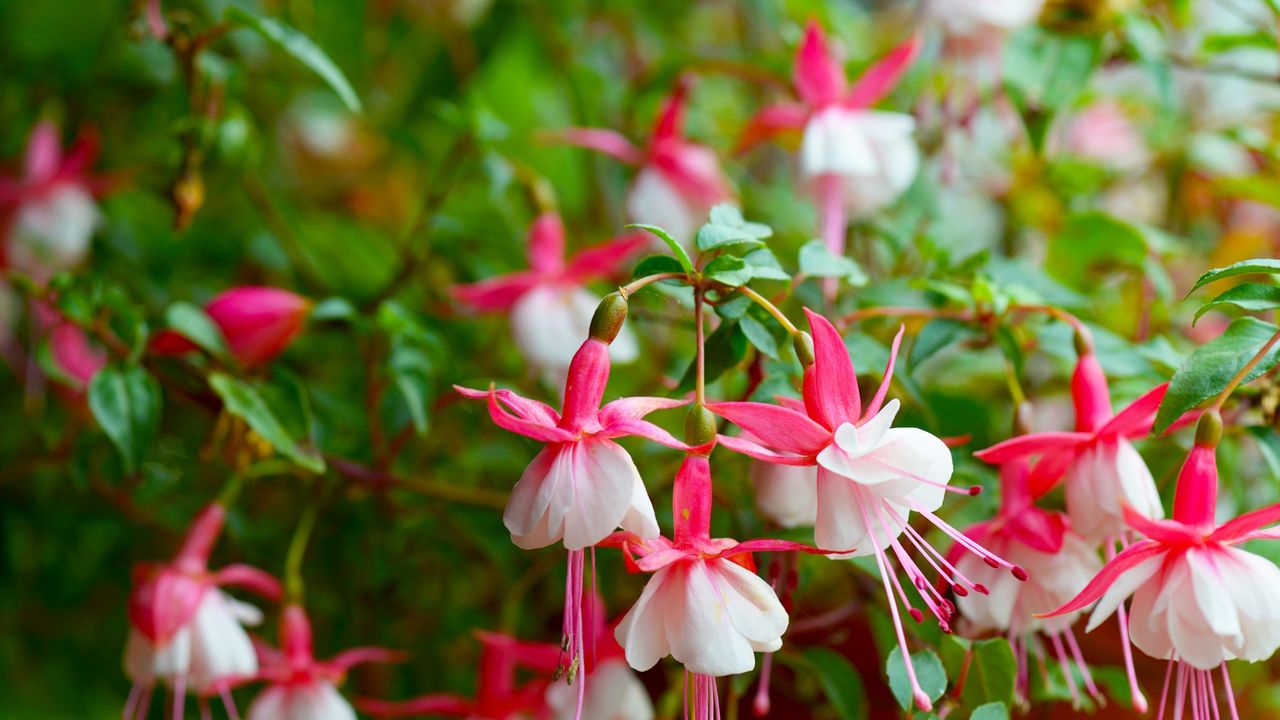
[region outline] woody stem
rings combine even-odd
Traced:
[[[1227,384],[1221,392],[1215,399],[1211,407],[1214,410],[1220,410],[1232,393],[1269,353],[1280,339],[1280,331],[1277,331]]]

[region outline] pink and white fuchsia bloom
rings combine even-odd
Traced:
[[[928,16],[942,27],[946,35],[947,49],[953,55],[991,59],[998,63],[1000,47],[1005,36],[1011,32],[1035,22],[1044,4],[1044,0],[928,0],[927,9]]]
[[[601,406],[610,370],[608,341],[592,335],[580,347],[569,368],[564,392],[563,415],[543,403],[523,398],[508,390],[481,391],[456,387],[466,398],[487,399],[491,419],[500,427],[547,444],[526,469],[514,487],[503,518],[516,546],[534,550],[561,541],[569,553],[563,632],[571,663],[581,660],[583,649],[583,594],[585,549],[598,544],[618,526],[645,539],[660,534],[652,504],[632,458],[613,438],[637,435],[677,449],[687,447],[667,432],[642,418],[653,411],[683,406],[688,401],[646,397],[623,398]],[[611,340],[620,326],[621,318],[605,333]],[[585,695],[579,683],[579,703]]]
[[[913,137],[915,122],[911,115],[868,109],[888,94],[915,58],[919,42],[914,36],[871,67],[859,80],[849,87],[843,65],[828,48],[825,35],[817,22],[810,23],[795,59],[794,86],[802,103],[783,103],[763,108],[750,122],[739,145],[743,150],[769,137],[786,132],[801,131],[800,172],[813,193],[820,213],[823,240],[834,254],[844,254],[847,219],[867,217],[895,201],[916,177],[921,158]]]
[[[229,289],[218,294],[205,305],[205,312],[220,331],[232,356],[248,367],[256,367],[267,363],[286,350],[301,332],[313,306],[309,299],[283,289],[259,286],[243,286]],[[175,330],[164,330],[152,339],[151,352],[158,355],[175,355],[195,351],[197,345]]]
[[[694,717],[700,720],[719,717],[719,701],[715,686],[715,677],[749,672],[755,665],[755,653],[778,651],[790,618],[770,585],[755,573],[751,560],[751,552],[796,550],[822,552],[800,543],[766,539],[741,542],[726,538],[710,538],[712,486],[708,456],[689,453],[676,474],[673,500],[674,532],[672,541],[662,537],[646,538],[629,533],[616,533],[606,544],[620,545],[639,570],[653,573],[641,595],[616,628],[615,635],[633,669],[646,671],[668,654],[685,666],[686,672],[694,675]]]
[[[229,585],[244,587],[272,600],[280,597],[280,584],[266,572],[244,565],[230,565],[214,572],[208,569],[208,558],[225,522],[225,508],[216,502],[203,509],[193,522],[175,559],[167,564],[152,563],[137,566],[134,571],[134,587],[129,597],[128,612],[131,628],[124,660],[126,674],[135,682],[124,711],[124,719],[145,718],[155,682],[160,679],[173,687],[175,697],[173,717],[181,719],[186,691],[192,690],[202,697],[221,694],[230,716],[237,717],[229,691],[233,685],[252,679],[258,669],[256,654],[243,625],[261,621],[258,609],[239,603],[219,588]]]
[[[544,212],[531,226],[528,238],[528,270],[468,284],[450,286],[450,294],[463,305],[480,312],[508,312],[516,345],[527,362],[544,376],[548,383],[560,386],[573,356],[570,352],[587,333],[591,318],[600,299],[585,287],[586,282],[611,276],[623,271],[629,258],[649,243],[647,234],[634,233],[579,252],[566,262],[564,229],[559,215]],[[617,362],[630,362],[639,355],[635,337],[625,327],[610,351]]]
[[[370,662],[396,662],[404,658],[401,653],[383,648],[365,647],[346,650],[326,662],[314,659],[311,624],[303,608],[292,603],[283,610],[280,633],[281,647],[279,651],[260,644],[257,648],[261,668],[257,676],[270,684],[254,700],[247,712],[247,720],[355,720],[356,715],[351,705],[337,690],[349,669],[358,664]]]
[[[1160,715],[1162,719],[1176,665],[1173,718],[1181,718],[1189,694],[1192,717],[1198,720],[1220,717],[1212,673],[1220,667],[1227,705],[1232,718],[1238,719],[1225,661],[1239,659],[1255,662],[1269,659],[1280,645],[1280,606],[1273,601],[1280,593],[1280,568],[1270,561],[1236,546],[1247,541],[1280,537],[1273,525],[1280,521],[1280,504],[1254,511],[1215,527],[1218,476],[1215,450],[1221,422],[1214,413],[1201,421],[1217,422],[1216,432],[1200,434],[1178,477],[1172,520],[1152,520],[1134,511],[1125,512],[1132,529],[1145,536],[1110,561],[1077,597],[1046,616],[1052,617],[1081,610],[1097,601],[1087,629],[1095,628],[1133,596],[1129,637],[1145,654],[1170,661],[1162,690]]]
[[[596,128],[572,128],[558,133],[558,137],[571,144],[601,152],[639,169],[626,199],[627,216],[631,222],[655,225],[663,228],[688,249],[692,249],[696,230],[705,223],[711,208],[717,204],[734,200],[734,195],[713,149],[688,141],[681,132],[692,77],[683,76],[673,94],[665,101],[646,148],[635,147],[626,137],[611,130]]]
[[[40,122],[34,129],[28,141],[23,178],[17,182],[0,178],[0,266],[8,265],[29,275],[42,284],[56,273],[78,267],[88,255],[92,236],[100,221],[100,215],[93,197],[106,187],[102,181],[91,178],[88,173],[97,154],[97,143],[83,135],[64,156],[61,148],[58,130],[51,122]]]
[[[1022,581],[1027,573],[972,541],[935,514],[947,491],[973,494],[974,489],[949,487],[953,464],[949,449],[940,439],[920,429],[890,427],[900,405],[895,399],[885,403],[902,332],[895,339],[881,385],[864,410],[852,362],[837,330],[826,318],[805,309],[813,336],[814,362],[804,369],[803,402],[789,401],[784,407],[752,402],[712,402],[707,407],[761,440],[720,436],[720,444],[757,459],[783,464],[817,467],[817,512],[814,544],[826,548],[855,548],[847,555],[874,555],[879,568],[916,702],[923,711],[933,704],[918,684],[908,653],[897,600],[918,623],[924,614],[912,606],[887,556],[892,553],[930,611],[947,631],[955,608],[928,580],[898,538],[904,534],[912,546],[958,595],[970,590],[985,593],[986,589],[963,576],[908,523],[909,514],[916,511],[990,566],[1007,568]]]
[[[1036,569],[1023,583],[963,552],[963,546],[954,546],[947,558],[954,562],[957,572],[988,589],[989,595],[979,602],[970,594],[957,592],[956,604],[962,615],[979,631],[996,630],[1007,633],[1017,659],[1017,687],[1020,697],[1027,698],[1029,678],[1028,658],[1036,631],[1047,637],[1061,666],[1073,698],[1079,702],[1072,662],[1079,670],[1087,690],[1096,699],[1101,697],[1071,629],[1076,613],[1045,620],[1033,619],[1033,614],[1061,606],[1083,588],[1102,566],[1095,546],[1071,530],[1067,519],[1060,513],[1035,508],[1028,487],[1029,466],[1025,459],[1016,459],[1000,467],[1000,508],[995,518],[967,528],[964,535],[1022,567]]]

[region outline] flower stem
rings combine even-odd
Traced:
[[[695,405],[701,407],[705,402],[705,369],[704,324],[703,311],[704,295],[701,288],[696,288],[694,305],[695,315],[696,358],[695,363]]]
[[[307,505],[295,530],[287,551],[285,566],[285,602],[300,603],[302,598],[304,587],[301,571],[301,565],[319,511],[320,503],[318,499],[314,499]]]
[[[793,335],[799,331],[796,327],[773,303],[746,285],[739,287],[739,289],[742,293],[764,309],[778,321],[787,332]]]
[[[619,287],[619,292],[624,299],[635,292],[652,283],[672,279],[687,279],[685,273],[669,272],[667,273],[659,273],[647,276],[637,279],[626,285]]]
[[[1211,409],[1220,411],[1226,401],[1232,393],[1267,355],[1280,339],[1280,331],[1277,331],[1227,384],[1211,405]]]

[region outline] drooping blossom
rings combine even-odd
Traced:
[[[100,214],[93,197],[105,189],[103,182],[90,176],[89,172],[98,152],[97,141],[90,136],[82,135],[64,155],[57,128],[50,122],[44,121],[34,126],[28,141],[22,178],[16,181],[0,178],[0,267],[11,266],[42,284],[58,272],[78,267],[88,255],[92,236],[100,221]]]
[[[691,451],[680,466],[674,483],[673,512],[675,526],[672,540],[664,537],[643,538],[633,533],[616,533],[607,543],[621,546],[637,569],[653,573],[641,595],[616,628],[615,635],[632,669],[646,671],[668,654],[684,665],[687,674],[693,674],[694,717],[700,720],[719,717],[719,702],[714,678],[747,672],[755,667],[755,653],[778,651],[790,618],[770,585],[755,573],[751,552],[792,550],[823,552],[797,542],[764,539],[744,541],[710,537],[712,486],[708,456]]]
[[[1035,22],[1044,4],[1044,0],[928,0],[926,7],[927,16],[943,28],[947,53],[955,57],[982,60],[998,68],[1000,49],[1004,39],[1011,32]]]
[[[237,563],[212,572],[208,567],[208,558],[224,524],[226,510],[217,502],[204,508],[194,520],[175,558],[170,563],[145,563],[134,568],[134,584],[127,607],[131,627],[124,659],[126,674],[135,682],[124,712],[125,719],[145,718],[155,683],[161,680],[172,687],[175,697],[173,718],[181,718],[186,691],[191,691],[202,697],[221,694],[230,715],[236,717],[230,687],[252,678],[258,670],[257,658],[251,641],[243,626],[261,621],[260,611],[236,600],[221,590],[225,586],[242,586],[272,600],[280,597],[280,584],[266,572]]]
[[[705,222],[712,207],[721,202],[732,201],[734,194],[712,149],[687,140],[682,129],[688,94],[692,81],[691,76],[683,76],[673,93],[664,103],[646,147],[640,149],[616,131],[599,128],[571,128],[558,134],[565,142],[602,152],[638,169],[626,200],[626,210],[629,221],[661,227],[691,250],[696,231]]]
[[[829,47],[823,29],[815,22],[810,23],[796,57],[794,69],[794,86],[801,103],[782,103],[763,108],[750,122],[739,144],[743,150],[780,133],[802,131],[799,168],[819,210],[823,239],[833,254],[844,254],[847,219],[867,217],[895,201],[916,177],[921,158],[913,137],[915,122],[911,115],[868,109],[888,94],[915,58],[919,41],[913,37],[868,69],[851,87],[848,83],[843,65]]]
[[[220,331],[232,356],[248,367],[256,367],[267,363],[284,351],[299,335],[313,306],[309,299],[283,289],[260,286],[243,286],[226,290],[211,299],[204,307],[206,313]],[[178,331],[171,329],[157,334],[151,345],[151,353],[159,355],[175,355],[195,351],[198,346]]]
[[[527,362],[552,385],[561,386],[573,356],[571,351],[587,333],[589,324],[600,298],[584,287],[586,282],[622,272],[630,257],[650,241],[643,233],[633,233],[579,252],[566,261],[564,228],[558,215],[548,212],[538,217],[530,228],[527,249],[530,269],[469,284],[450,286],[450,293],[458,302],[478,312],[509,312],[514,341]],[[618,362],[630,362],[639,355],[636,340],[628,329],[624,329],[611,348],[612,358]]]
[[[527,642],[496,633],[480,632],[481,653],[475,698],[470,698],[444,693],[428,695],[404,701],[391,701],[357,698],[356,705],[361,712],[378,717],[405,717],[428,715],[470,718],[474,720],[516,720],[520,718],[543,718],[549,711],[545,697],[549,682],[547,678],[541,676],[517,685],[516,669],[523,668],[543,673],[556,667],[563,654],[558,645]]]
[[[1044,432],[1021,435],[976,453],[977,457],[990,463],[1001,464],[1017,458],[1038,455],[1039,459],[1032,467],[1029,483],[1033,499],[1040,498],[1064,478],[1066,506],[1072,528],[1087,539],[1097,542],[1117,539],[1126,529],[1123,509],[1127,507],[1150,518],[1163,518],[1163,510],[1151,473],[1130,440],[1146,436],[1152,428],[1156,411],[1168,388],[1167,382],[1158,386],[1140,397],[1118,413],[1113,412],[1106,378],[1092,348],[1082,346],[1072,380],[1071,389],[1076,418],[1074,432]]]
[[[257,648],[260,666],[257,677],[269,684],[254,700],[247,711],[247,720],[355,720],[356,716],[352,705],[337,691],[349,669],[358,664],[370,662],[396,662],[403,658],[400,653],[382,648],[364,647],[346,650],[326,661],[317,661],[313,654],[312,628],[305,610],[297,604],[289,604],[283,611],[280,630],[280,651],[260,644]]]
[[[806,310],[812,332],[814,361],[804,369],[803,401],[790,401],[782,406],[751,402],[712,402],[706,407],[754,435],[760,442],[722,435],[720,444],[764,462],[817,467],[817,514],[815,524],[815,544],[824,548],[854,549],[849,555],[873,555],[879,567],[916,703],[924,711],[933,704],[918,684],[909,656],[897,600],[917,622],[924,614],[912,606],[889,559],[892,552],[919,596],[944,629],[948,629],[955,607],[928,581],[899,538],[903,536],[950,587],[983,593],[987,590],[964,577],[907,522],[910,514],[916,511],[990,566],[1007,568],[1022,581],[1027,573],[963,535],[935,514],[947,491],[971,494],[973,489],[949,487],[953,462],[945,442],[921,429],[891,427],[899,406],[898,400],[885,401],[901,336],[896,337],[881,386],[864,409],[851,359],[837,330],[826,318]]]
[[[642,417],[654,411],[682,406],[688,401],[646,397],[623,398],[601,406],[610,371],[609,342],[616,338],[626,314],[626,301],[617,293],[604,300],[591,324],[591,334],[576,353],[568,370],[562,415],[546,405],[505,390],[480,391],[456,387],[466,398],[487,399],[491,419],[500,427],[546,444],[514,486],[502,519],[517,547],[535,550],[561,541],[569,553],[563,632],[571,663],[583,653],[583,619],[582,602],[585,550],[597,544],[619,527],[645,539],[660,534],[652,504],[631,456],[612,439],[624,436],[640,436],[670,447],[682,448],[686,445]],[[585,691],[579,683],[579,699]]]
[[[817,515],[817,467],[784,465],[756,460],[752,462],[749,473],[755,492],[755,505],[760,514],[784,528],[811,526],[815,523]]]
[[[1081,610],[1096,602],[1087,630],[1096,627],[1132,597],[1128,640],[1151,657],[1170,660],[1161,695],[1161,718],[1173,687],[1174,718],[1182,718],[1184,707],[1190,707],[1193,718],[1220,717],[1212,672],[1221,670],[1225,701],[1233,720],[1239,720],[1225,662],[1236,658],[1252,662],[1269,659],[1280,645],[1280,605],[1273,601],[1280,593],[1280,569],[1272,562],[1237,546],[1250,540],[1280,538],[1274,525],[1280,521],[1280,504],[1253,511],[1215,527],[1218,484],[1216,445],[1221,432],[1221,421],[1215,412],[1202,416],[1200,431],[1178,477],[1172,520],[1155,520],[1126,509],[1126,522],[1144,537],[1114,557],[1074,599],[1046,616],[1053,617]]]
[[[964,529],[965,536],[1022,567],[1035,569],[1023,583],[965,553],[958,544],[948,555],[958,573],[987,588],[988,596],[979,600],[966,592],[957,592],[956,606],[977,631],[998,631],[1007,634],[1017,659],[1017,687],[1020,697],[1027,698],[1029,678],[1028,659],[1032,644],[1040,645],[1037,633],[1049,641],[1074,699],[1079,698],[1071,663],[1078,669],[1088,692],[1096,699],[1101,697],[1071,629],[1076,613],[1043,620],[1032,617],[1048,608],[1057,608],[1076,595],[1102,567],[1096,547],[1072,530],[1065,515],[1034,507],[1028,486],[1029,463],[1021,457],[1000,467],[1000,508],[995,518]]]
[[[614,637],[613,628],[609,625],[602,599],[597,594],[590,604],[584,604],[585,622],[590,627],[587,633],[587,645],[592,648],[585,655],[583,664],[588,680],[581,713],[582,720],[654,720],[654,708],[645,687],[636,674],[628,665],[623,650]],[[546,699],[552,720],[573,720],[576,712],[576,694],[572,685],[567,683],[552,683],[547,689]],[[546,646],[555,651],[557,666],[543,665],[542,670],[555,671],[559,669],[560,646]]]
[[[1115,101],[1103,100],[1092,104],[1071,116],[1053,140],[1058,149],[1117,171],[1128,171],[1138,169],[1146,165],[1150,157],[1140,131],[1121,105]]]

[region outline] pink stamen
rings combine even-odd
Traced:
[[[125,705],[122,716],[122,720],[133,720],[134,715],[141,697],[143,686],[140,682],[135,682],[132,686]]]
[[[1015,565],[987,550],[947,523],[932,512],[921,508],[915,501],[908,500],[910,507],[921,514],[933,524],[956,541],[984,560],[987,564],[995,568],[1002,567],[1010,569],[1016,578],[1022,581],[1028,579],[1025,571]]]
[[[204,698],[200,698],[198,702],[198,707],[200,712],[201,720],[212,720],[212,711],[208,700]]]
[[[1172,656],[1168,663],[1161,693],[1160,706],[1158,713],[1157,720],[1163,720],[1165,711],[1170,683],[1176,661]]]
[[[154,690],[154,684],[148,683],[142,696],[140,704],[137,710],[135,717],[144,720],[148,716]]]
[[[932,703],[920,686],[909,653],[898,607],[894,600],[890,584],[890,574],[882,550],[876,540],[874,532],[870,532],[869,535],[889,606],[905,669],[913,691],[913,696],[918,708],[926,713],[932,710]],[[855,487],[859,509],[865,525],[868,529],[872,527],[861,488]]]
[[[179,674],[175,679],[173,691],[174,695],[173,708],[173,720],[182,720],[185,704],[186,676]]]
[[[887,509],[895,520],[902,524],[909,539],[920,551],[936,572],[954,588],[959,587],[963,584],[982,594],[987,594],[985,587],[970,580],[934,548],[891,507]],[[938,563],[934,562],[934,557],[946,568],[946,572],[939,568]]]
[[[1187,666],[1181,663],[1178,663],[1175,695],[1174,712],[1175,717],[1181,720],[1185,704],[1185,695],[1187,688]]]
[[[1097,687],[1071,628],[1067,627],[1063,634],[1065,640],[1080,672],[1087,690],[1096,701],[1103,702],[1103,696]]]
[[[237,709],[232,695],[229,688],[226,683],[220,683],[218,689],[225,709],[228,715],[231,720],[240,720],[240,716]]]
[[[982,493],[982,487],[978,485],[963,487],[950,485],[946,483],[935,481],[909,472],[868,455],[860,458],[889,470],[914,481],[933,487],[941,488],[945,491],[970,496],[976,496]]]
[[[758,717],[763,717],[769,714],[771,703],[769,690],[773,660],[773,653],[765,653],[762,663],[761,672],[756,693],[753,700],[753,712]]]
[[[1145,713],[1149,707],[1146,699],[1138,685],[1134,664],[1127,615],[1124,602],[1120,602],[1116,613],[1121,635],[1121,647],[1132,697],[1132,706],[1140,713]],[[1123,534],[1117,538],[1104,541],[1104,554],[1108,563],[1117,555],[1116,548],[1117,541],[1123,548],[1127,543]]]
[[[1052,644],[1060,665],[1061,670],[1068,687],[1072,702],[1073,707],[1079,708],[1081,699],[1073,672],[1068,661],[1067,655],[1060,636],[1057,634],[1049,634],[1048,636]]]
[[[1221,670],[1224,692],[1230,712],[1231,720],[1239,720],[1239,717],[1234,699],[1234,693],[1225,660],[1221,665]]]
[[[1202,671],[1203,680],[1208,692],[1208,702],[1215,720],[1220,720],[1220,715],[1211,671]]]

